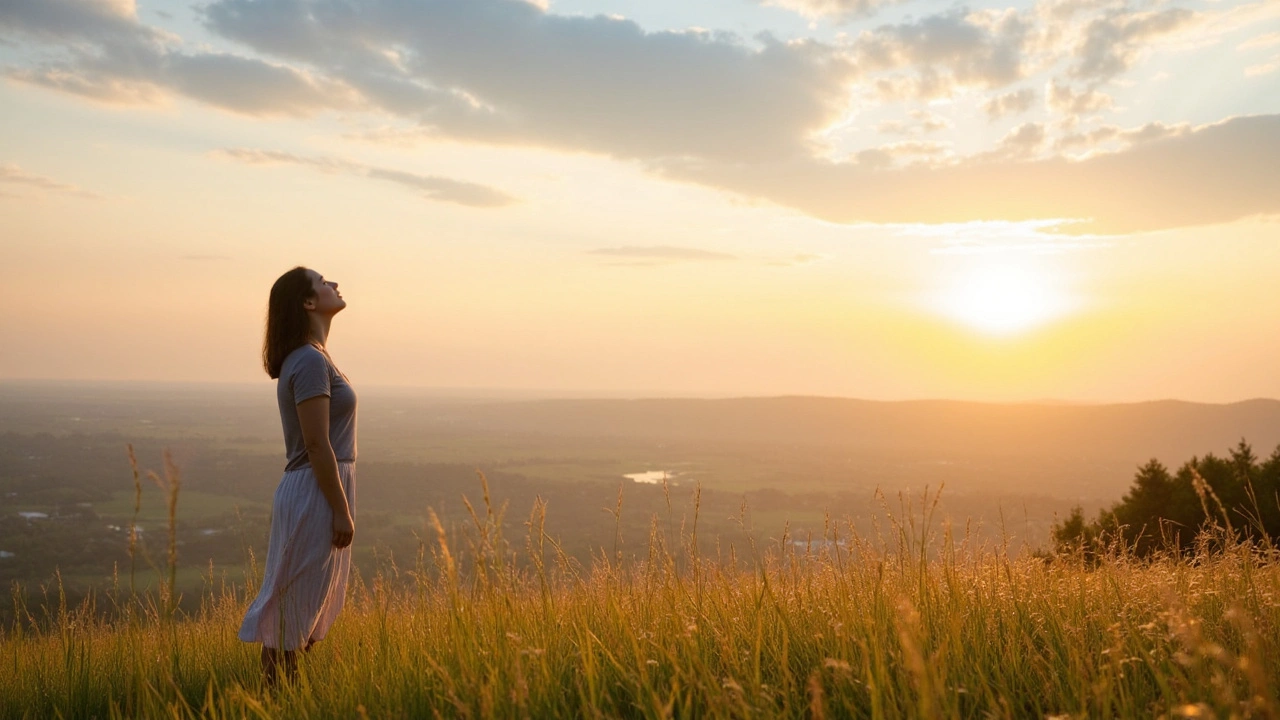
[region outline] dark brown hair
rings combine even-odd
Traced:
[[[272,286],[269,298],[262,355],[264,368],[272,380],[279,377],[284,360],[291,352],[309,341],[310,321],[303,302],[316,295],[306,267],[298,266],[281,275]]]

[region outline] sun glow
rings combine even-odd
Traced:
[[[1073,312],[1076,304],[1045,270],[1030,263],[1005,260],[973,266],[963,271],[935,297],[934,310],[955,321],[987,335],[1007,336],[1029,331]]]

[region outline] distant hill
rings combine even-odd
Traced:
[[[1154,457],[1174,467],[1194,456],[1225,453],[1244,437],[1264,459],[1280,445],[1280,401],[1263,399],[1227,404],[1208,404],[1173,401],[1097,405],[1050,403],[1003,404],[948,401],[887,402],[817,397],[710,399],[505,399],[453,396],[371,387],[360,392],[362,460],[472,464],[535,477],[593,479],[615,482],[626,472],[682,467],[697,469],[708,483],[723,489],[768,487],[827,492],[947,485],[948,495],[1046,496],[1097,508],[1117,501],[1128,488],[1138,467]],[[221,438],[240,452],[279,453],[279,420],[270,382],[250,386],[0,382],[0,432],[72,434],[113,433],[130,442],[151,438],[180,447],[189,438]]]
[[[913,454],[962,457],[990,456],[1085,457],[1140,461],[1154,457],[1173,462],[1209,452],[1222,453],[1244,437],[1265,457],[1280,443],[1280,400],[1261,399],[1221,405],[1171,401],[1099,405],[1030,404],[995,404],[949,401],[884,402],[817,397],[725,399],[553,400],[456,405],[442,414],[453,422],[479,429],[588,437],[624,437],[743,443],[761,443],[839,447],[858,454]]]

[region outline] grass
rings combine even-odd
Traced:
[[[20,608],[19,621],[0,636],[0,718],[95,717],[253,718],[590,717],[984,718],[989,717],[1280,717],[1280,569],[1275,551],[1230,543],[1225,550],[1139,561],[1118,547],[1101,558],[1011,556],[999,547],[979,547],[934,526],[931,511],[901,516],[868,538],[834,523],[806,549],[788,541],[722,550],[714,559],[697,555],[696,522],[668,535],[657,518],[646,556],[625,561],[604,552],[590,570],[575,565],[541,532],[544,509],[535,506],[524,537],[511,544],[501,534],[503,515],[488,502],[487,489],[463,538],[445,533],[437,522],[413,568],[388,567],[369,578],[354,577],[346,608],[330,636],[301,661],[298,680],[269,692],[261,686],[256,648],[234,637],[252,589],[208,580],[199,612],[170,618],[161,599],[113,591],[72,609],[52,598],[46,608]]]

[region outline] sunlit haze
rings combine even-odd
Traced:
[[[278,274],[301,263],[338,282],[349,307],[336,318],[329,350],[356,386],[526,390],[555,395],[829,395],[881,399],[1128,401],[1169,398],[1219,402],[1280,395],[1280,3],[1267,0],[864,2],[837,0],[425,0],[411,3],[388,0],[46,0],[0,3],[0,378],[265,383],[258,356],[267,291]]]
[[[1050,323],[1071,311],[1071,302],[1055,284],[1058,280],[1051,269],[1029,266],[1027,262],[1013,263],[1004,258],[979,264],[960,273],[948,286],[944,286],[936,302],[937,311],[954,319],[962,324],[992,335],[1014,335]]]

